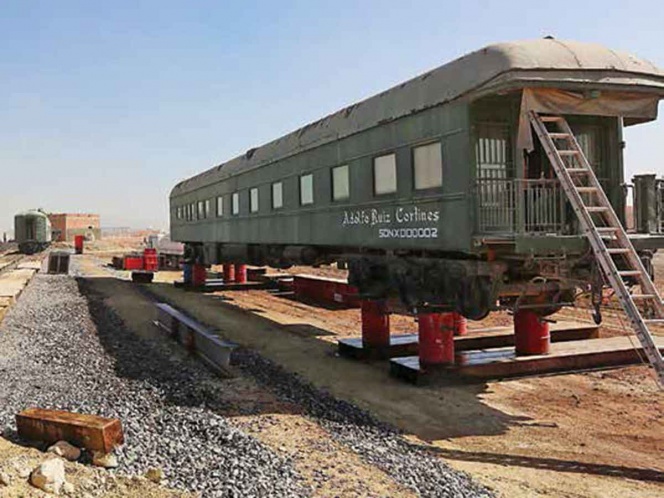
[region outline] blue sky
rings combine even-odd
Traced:
[[[50,211],[99,211],[104,226],[167,227],[167,193],[176,182],[321,117],[491,42],[541,37],[550,33],[558,38],[597,42],[633,53],[664,67],[664,9],[659,0],[635,0],[530,2],[467,1],[463,2],[419,1],[281,1],[277,2],[167,1],[67,1],[0,0],[0,110],[0,231],[11,228],[15,211],[40,206]],[[627,129],[626,159],[629,177],[636,171],[664,172],[661,150],[664,118],[660,122]]]

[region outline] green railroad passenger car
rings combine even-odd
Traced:
[[[185,243],[190,259],[207,264],[236,262],[277,267],[347,261],[351,280],[368,297],[399,295],[409,308],[426,306],[457,310],[469,318],[482,318],[500,301],[504,306],[542,303],[542,315],[571,300],[575,291],[598,283],[587,242],[526,116],[529,109],[565,115],[616,212],[624,219],[623,127],[656,119],[658,100],[664,96],[664,73],[650,62],[594,44],[543,39],[490,45],[351,106],[177,184],[170,194],[171,239]],[[632,242],[646,257],[664,244],[662,236],[639,234]]]
[[[52,239],[52,229],[50,221],[47,215],[40,210],[30,210],[15,215],[14,219],[15,233],[15,239],[18,244],[19,251],[24,254],[33,254],[44,250],[50,246]]]

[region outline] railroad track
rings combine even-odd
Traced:
[[[26,259],[26,255],[10,252],[12,253],[8,253],[0,255],[0,274],[10,271],[18,266],[22,261]]]

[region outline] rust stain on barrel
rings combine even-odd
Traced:
[[[76,446],[90,450],[109,453],[116,447],[124,443],[123,429],[120,420],[101,417],[95,415],[81,414],[62,411],[36,408],[29,408],[16,415],[18,433],[21,438],[34,441],[41,441],[49,445],[61,440],[66,441]]]

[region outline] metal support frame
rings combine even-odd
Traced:
[[[529,118],[570,203],[579,220],[583,233],[587,237],[604,276],[614,291],[627,315],[637,337],[642,345],[650,364],[654,367],[660,386],[664,388],[664,360],[648,328],[648,324],[664,323],[664,303],[634,248],[566,120],[561,116],[542,116],[530,110]],[[641,294],[630,294],[626,279],[634,279],[640,286]],[[644,318],[634,299],[641,301],[653,317]],[[547,129],[547,123],[556,126],[556,130]]]

